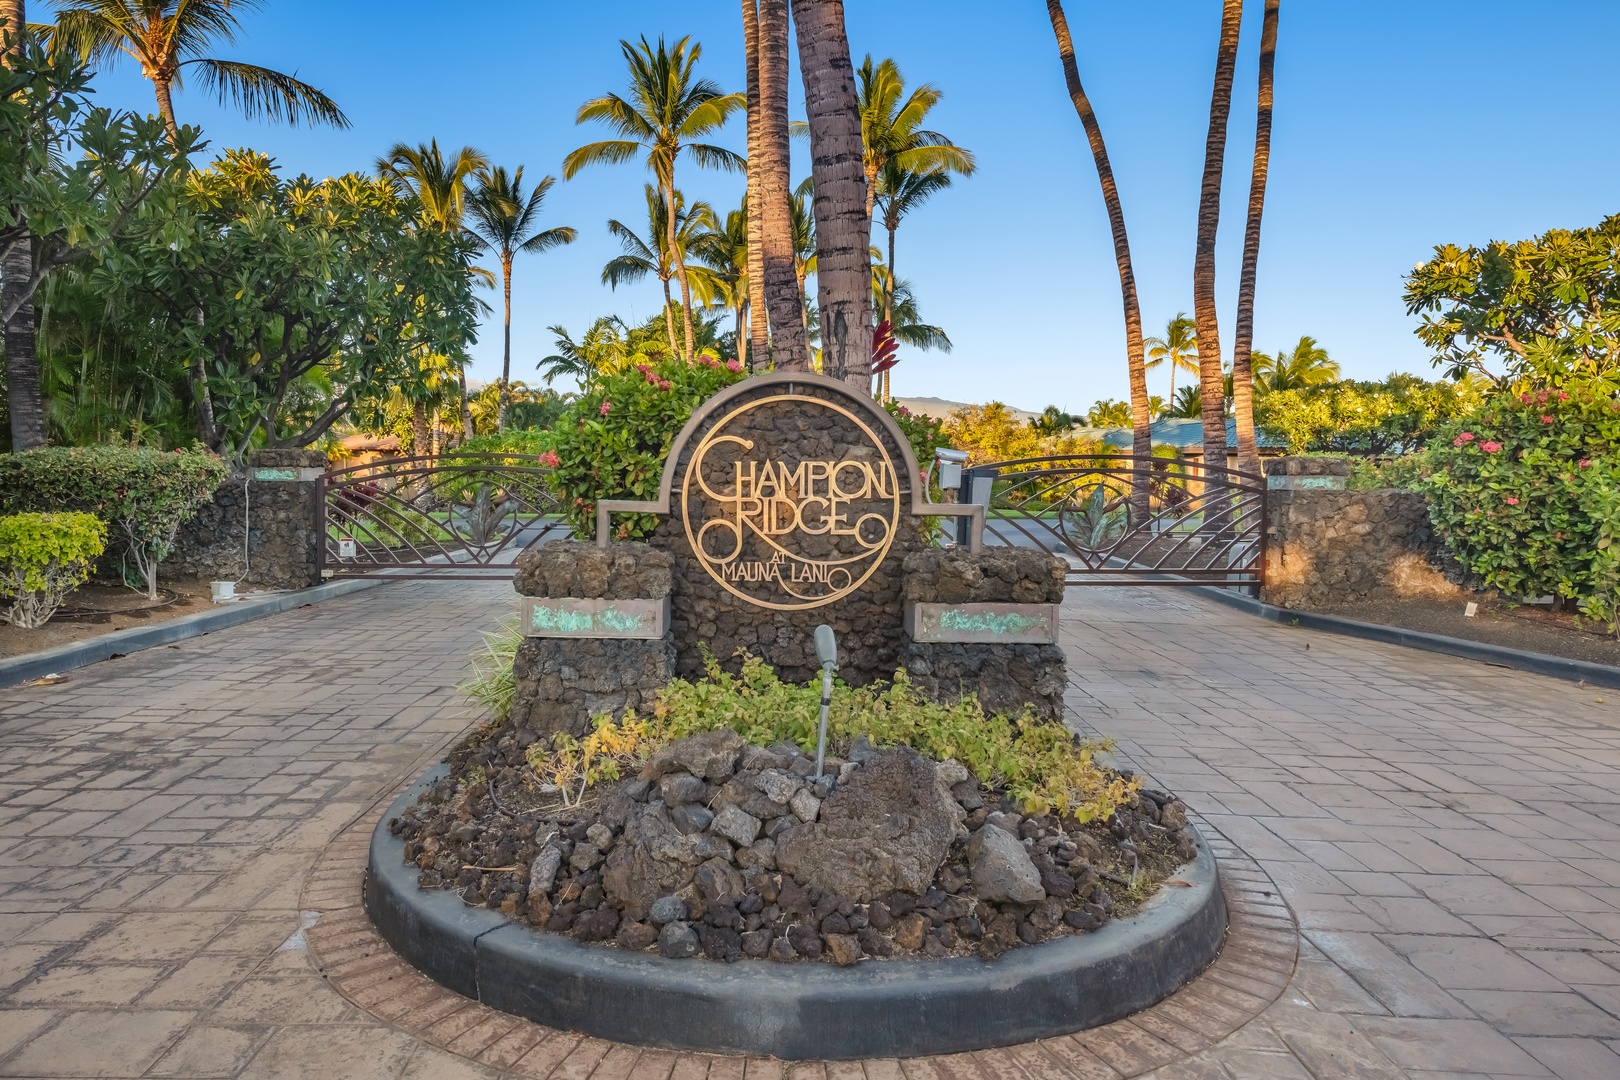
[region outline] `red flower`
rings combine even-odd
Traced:
[[[554,450],[548,450],[545,454],[541,455],[540,459],[543,464],[555,468],[559,466],[560,460]]]
[[[1558,396],[1560,401],[1569,400],[1570,395],[1566,392],[1560,390]]]
[[[1509,496],[1504,499],[1505,503],[1509,505],[1519,505],[1519,499],[1515,497]]]
[[[1480,448],[1487,453],[1495,453],[1501,449],[1501,444],[1494,441],[1487,440],[1480,444]]]
[[[608,415],[612,407],[612,401],[604,400],[600,407],[599,414],[604,416]]]
[[[727,369],[735,373],[743,370],[741,365],[737,360],[733,359],[727,361],[725,365]]]
[[[1456,444],[1465,443],[1474,440],[1475,436],[1470,432],[1464,431],[1458,437]]]
[[[1578,461],[1578,467],[1584,469],[1590,467],[1592,463],[1590,459],[1583,458]]]
[[[1544,424],[1549,424],[1554,422],[1554,418],[1552,415],[1544,414],[1540,416],[1540,421]]]

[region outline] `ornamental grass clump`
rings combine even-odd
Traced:
[[[27,513],[0,517],[0,600],[7,605],[0,613],[0,620],[24,630],[43,627],[56,612],[69,592],[88,579],[96,559],[105,551],[106,525],[92,514],[74,512],[53,513]]]
[[[1478,412],[1443,429],[1426,454],[1419,485],[1426,493],[1431,519],[1459,561],[1491,587],[1514,599],[1552,595],[1580,608],[1590,618],[1615,621],[1618,572],[1614,547],[1615,516],[1620,504],[1620,399],[1600,390],[1578,387],[1496,395]]]

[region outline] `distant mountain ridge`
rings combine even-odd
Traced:
[[[952,401],[936,397],[895,397],[895,401],[910,411],[943,420],[958,410],[969,407],[970,403]],[[1040,414],[1008,406],[1009,413],[1021,421],[1027,422]]]

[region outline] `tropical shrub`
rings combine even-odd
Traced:
[[[700,403],[744,377],[740,364],[700,357],[693,365],[677,359],[645,363],[595,379],[590,390],[572,403],[556,424],[548,463],[554,466],[553,483],[576,537],[589,539],[594,533],[597,498],[650,500],[657,493],[664,465],[674,438]],[[641,539],[651,534],[660,520],[655,514],[616,517],[616,539]]]
[[[69,592],[88,578],[95,561],[105,550],[106,525],[92,514],[73,512],[29,513],[0,517],[0,600],[9,605],[0,612],[0,620],[23,629],[39,629],[53,616]]]
[[[149,597],[156,599],[159,562],[171,552],[179,527],[195,514],[227,476],[226,466],[214,453],[200,448],[170,451],[105,445],[67,448],[55,447],[0,457],[0,514],[70,510],[92,514],[110,525],[120,554],[133,567]]]
[[[1108,818],[1138,785],[1096,766],[1093,755],[1107,744],[1076,738],[1058,722],[1041,720],[1030,714],[987,714],[972,694],[953,704],[934,703],[915,690],[901,668],[892,683],[859,688],[836,683],[828,723],[829,745],[841,749],[863,735],[876,747],[906,745],[935,760],[955,758],[983,782],[1009,792],[1031,815],[1052,812],[1087,820]],[[767,746],[786,739],[812,754],[816,747],[820,697],[819,680],[803,685],[784,683],[764,660],[744,653],[739,674],[727,673],[712,656],[705,656],[706,677],[693,681],[677,679],[659,692],[650,717],[627,713],[624,718],[651,747],[722,727],[730,727],[750,743]]]
[[[1428,452],[1420,484],[1428,498],[1431,519],[1461,563],[1494,588],[1513,598],[1552,595],[1580,605],[1594,617],[1608,617],[1613,611],[1612,597],[1604,599],[1603,575],[1609,573],[1617,487],[1620,483],[1620,399],[1595,390],[1578,388],[1495,395],[1479,412],[1445,427]]]
[[[1029,425],[1020,421],[1006,405],[1000,402],[992,402],[983,406],[969,406],[958,410],[943,422],[943,431],[954,448],[968,452],[973,465],[1038,456],[1042,453],[1042,435]]]
[[[1393,374],[1381,382],[1339,380],[1314,386],[1275,390],[1257,397],[1255,404],[1256,427],[1269,438],[1285,444],[1290,454],[1321,452],[1357,455],[1383,455],[1415,451],[1427,443],[1441,426],[1480,407],[1483,388],[1480,380],[1430,382],[1409,374]]]

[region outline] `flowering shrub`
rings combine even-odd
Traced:
[[[1592,618],[1612,617],[1614,588],[1604,600],[1604,577],[1613,573],[1609,542],[1620,489],[1620,399],[1584,388],[1495,395],[1482,409],[1442,430],[1427,452],[1419,485],[1427,494],[1431,518],[1459,561],[1491,586],[1514,598],[1550,594],[1576,603]]]
[[[53,513],[29,513],[0,517],[0,598],[8,606],[0,611],[0,619],[24,630],[42,627],[60,606],[68,592],[87,579],[93,565],[105,548],[106,526],[92,514],[72,512]]]
[[[555,460],[552,481],[577,538],[594,536],[596,499],[650,499],[656,495],[665,461],[674,438],[700,403],[744,377],[740,364],[701,357],[692,364],[673,359],[637,366],[599,378],[588,392],[576,400],[557,422],[550,448]],[[660,519],[655,515],[621,515],[614,520],[617,539],[639,539],[651,534]]]

